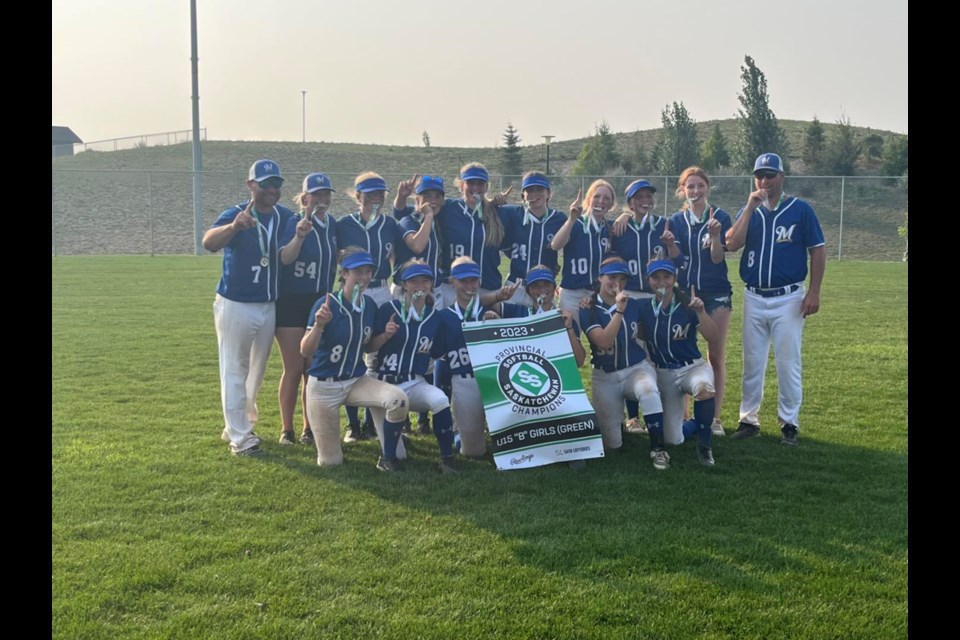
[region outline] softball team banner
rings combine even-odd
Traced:
[[[552,311],[528,317],[464,323],[463,330],[472,365],[484,405],[497,468],[501,470],[534,467],[558,462],[603,457],[604,451],[595,412],[586,395],[560,312]]]

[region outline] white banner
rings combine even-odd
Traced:
[[[468,322],[463,325],[464,336],[485,409],[488,428],[492,439],[495,463],[499,470],[534,467],[558,462],[603,457],[604,451],[595,412],[587,397],[560,312],[552,311],[529,317]]]

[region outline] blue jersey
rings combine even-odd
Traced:
[[[470,257],[481,267],[481,287],[488,290],[499,289],[502,285],[502,276],[499,270],[500,260],[500,248],[487,246],[485,240],[485,223],[469,209],[462,199],[447,199],[436,217],[443,246],[441,260],[445,273],[449,273],[450,264],[457,258],[465,255]]]
[[[371,282],[367,285],[371,288],[387,285],[392,275],[391,257],[393,256],[397,222],[390,216],[379,214],[374,222],[369,228],[363,222],[358,211],[338,218],[336,231],[338,246],[341,250],[351,246],[358,246],[370,253],[376,263]]]
[[[216,292],[227,299],[241,302],[260,302],[275,301],[278,295],[281,266],[279,260],[279,237],[288,220],[294,216],[293,211],[276,204],[269,213],[257,212],[258,224],[251,228],[238,231],[223,248],[222,275]],[[248,201],[221,212],[212,226],[217,227],[231,224],[240,212],[247,208]],[[266,267],[261,263],[264,257],[267,262]]]
[[[637,337],[639,322],[639,307],[645,300],[628,299],[627,303],[614,345],[608,349],[600,349],[590,340],[592,367],[609,372],[624,369],[641,363],[646,357],[642,343]],[[591,330],[604,328],[611,322],[613,307],[609,307],[596,295],[596,303],[593,307],[580,310],[580,328],[589,336]]]
[[[436,275],[434,283],[435,288],[445,279],[445,272],[441,269],[440,258],[440,244],[435,221],[431,228],[427,245],[424,251],[419,254],[414,254],[403,239],[409,236],[415,235],[422,225],[422,215],[415,212],[410,215],[406,215],[401,218],[397,226],[397,237],[395,241],[397,271],[394,275],[394,283],[401,285],[401,278],[400,267],[409,260],[413,258],[423,258],[433,270]]]
[[[473,370],[462,329],[463,322],[481,320],[485,309],[479,308],[467,315],[465,311],[456,301],[452,306],[445,308],[439,312],[440,320],[443,326],[440,333],[440,339],[435,342],[435,358],[443,358],[447,361],[452,374],[473,375]]]
[[[440,310],[436,310],[431,306],[424,306],[422,319],[409,317],[404,321],[402,302],[398,300],[390,300],[378,309],[373,331],[374,335],[382,334],[391,318],[395,315],[400,328],[378,351],[378,373],[396,376],[426,375],[435,343],[442,326]]]
[[[651,360],[656,366],[660,367],[692,361],[701,357],[697,342],[697,330],[699,320],[695,312],[685,305],[680,303],[674,298],[669,308],[664,308],[654,299],[640,301],[640,320],[644,329],[646,342]]]
[[[568,289],[589,289],[599,277],[599,266],[604,256],[610,249],[610,224],[605,220],[597,226],[591,219],[585,229],[582,220],[587,220],[585,215],[581,221],[573,224],[569,239],[563,250],[561,287]]]
[[[336,221],[329,215],[325,217],[326,224],[321,224],[316,216],[312,218],[313,228],[303,240],[300,251],[295,261],[288,265],[282,265],[280,288],[281,292],[299,294],[313,293],[322,294],[332,291],[336,273],[337,250],[336,235]],[[302,214],[295,214],[288,222],[280,240],[281,248],[289,243],[295,236],[297,226],[303,218]]]
[[[316,301],[309,315],[307,332],[314,326],[317,311],[327,298],[331,298],[330,307],[332,318],[324,327],[319,344],[307,373],[320,379],[332,377],[342,380],[358,377],[365,374],[367,368],[363,358],[365,345],[370,339],[377,309],[376,303],[371,297],[364,294],[359,303],[361,307],[358,311],[350,301],[341,301],[342,291],[336,294],[329,293]]]
[[[667,218],[646,214],[638,224],[635,219],[631,219],[625,231],[619,236],[611,236],[612,250],[625,260],[630,272],[626,285],[627,290],[653,293],[647,281],[646,266],[650,260],[670,260],[667,249],[660,239],[664,232]],[[682,250],[680,256],[671,260],[679,266],[684,262]]]
[[[702,291],[712,293],[730,295],[732,290],[728,275],[728,268],[725,260],[718,264],[713,262],[711,255],[710,237],[706,223],[710,217],[706,210],[699,221],[691,211],[681,211],[673,214],[670,219],[671,223],[670,227],[675,236],[682,254],[688,258],[678,273],[678,281],[681,287],[688,291],[692,283],[698,292]],[[725,248],[725,235],[732,225],[731,217],[724,211],[714,207],[714,218],[720,222],[720,241]]]
[[[824,238],[817,216],[808,203],[793,196],[783,199],[773,212],[760,205],[756,208],[751,217],[740,263],[740,276],[746,285],[761,288],[775,288],[805,281],[807,274],[807,258],[809,249],[824,245]],[[737,217],[742,215],[742,208]]]
[[[525,276],[532,267],[542,264],[555,271],[558,263],[558,253],[550,248],[551,241],[567,219],[564,213],[548,208],[543,217],[527,216],[523,207],[516,205],[504,205],[498,209],[504,225],[505,237],[504,245],[509,254],[510,261],[509,278],[514,281]]]

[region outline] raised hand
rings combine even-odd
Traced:
[[[396,334],[400,327],[399,323],[397,321],[397,316],[394,312],[385,327],[385,334],[391,337]]]
[[[412,178],[400,181],[397,190],[397,199],[400,200],[406,201],[414,192],[417,181],[419,180],[420,174],[415,173]]]
[[[622,290],[617,293],[615,300],[616,309],[622,313],[626,309],[627,303],[630,298],[626,291],[627,290]]]
[[[428,219],[432,220],[436,212],[435,206],[427,202],[423,202],[417,209],[417,212],[423,216],[423,222],[426,223]]]
[[[315,314],[315,326],[323,327],[326,324],[332,319],[332,314],[330,306],[331,295],[327,294],[324,302],[320,307]]]
[[[697,313],[699,313],[705,309],[703,300],[696,296],[695,286],[691,285],[690,290],[690,300],[688,304],[688,307]]]
[[[673,233],[670,229],[670,218],[665,218],[664,232],[660,238],[661,242],[668,246],[675,244],[675,237]]]
[[[252,215],[254,203],[252,199],[245,209],[240,212],[233,221],[233,225],[239,230],[243,230],[255,227],[257,223],[256,219]]]
[[[579,306],[580,309],[589,309],[591,305],[591,296],[586,296],[580,299]]]
[[[501,288],[497,295],[498,301],[505,301],[511,299],[516,291],[523,283],[523,278],[519,278],[514,282],[509,282]]]
[[[714,217],[714,212],[713,207],[709,207],[709,216],[706,224],[707,226],[708,234],[713,238],[719,239],[720,232],[722,226],[719,220]]]
[[[492,198],[491,202],[495,207],[499,207],[507,203],[507,198],[513,189],[512,184],[507,190],[503,192],[498,194]]]
[[[582,187],[578,192],[574,200],[569,207],[569,216],[574,220],[579,220],[583,212],[582,199]]]
[[[296,228],[296,236],[299,238],[304,238],[312,231],[313,225],[309,216],[310,215],[305,215],[303,219],[298,222]]]

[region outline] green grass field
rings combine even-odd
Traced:
[[[259,401],[266,459],[233,458],[219,438],[222,423],[212,306],[220,256],[104,257],[52,258],[52,633],[55,638],[884,638],[907,636],[907,263],[828,262],[821,312],[807,321],[804,350],[805,392],[799,448],[781,447],[775,425],[776,385],[771,365],[762,413],[763,435],[747,441],[715,440],[716,469],[700,468],[692,443],[674,449],[672,469],[659,473],[650,466],[646,436],[628,434],[623,452],[592,462],[579,474],[561,465],[498,473],[489,462],[461,460],[459,477],[439,476],[434,437],[415,436],[406,472],[395,477],[377,473],[375,442],[346,445],[344,466],[320,469],[313,449],[280,446],[276,393],[281,361],[275,349]],[[729,377],[723,423],[735,427],[740,375],[740,292],[736,293],[729,345]]]

